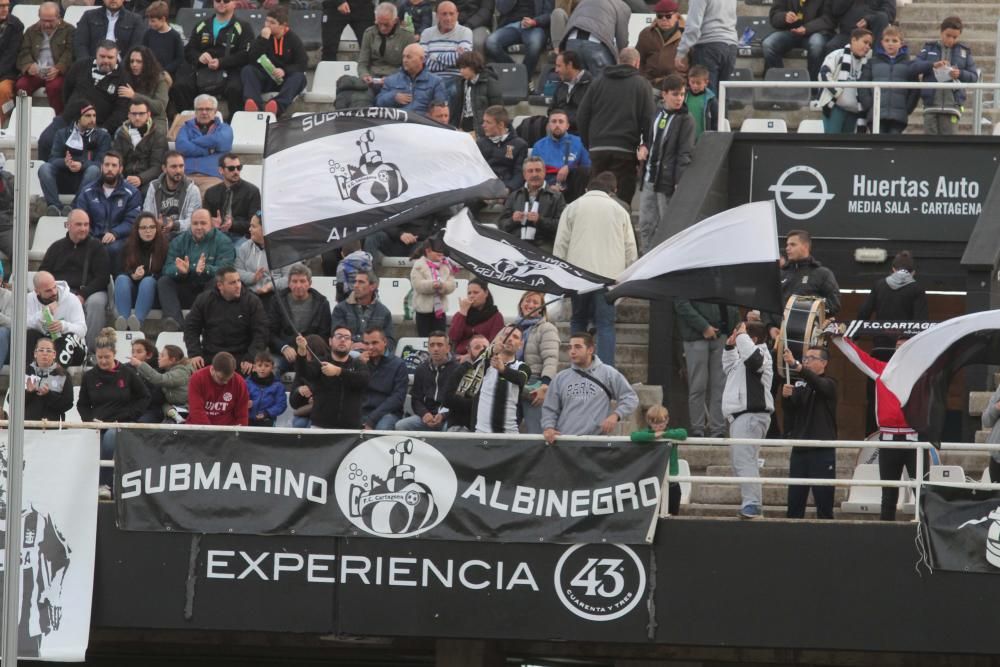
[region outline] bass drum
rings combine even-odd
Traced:
[[[821,335],[826,318],[825,313],[825,300],[819,297],[799,296],[792,296],[787,300],[780,335],[776,343],[776,349],[780,364],[785,346],[790,349],[796,360],[801,361],[804,351],[810,347],[825,347],[825,341]]]

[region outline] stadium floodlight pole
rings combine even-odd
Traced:
[[[3,578],[3,632],[0,644],[0,667],[17,667],[17,657],[21,579],[22,521],[22,471],[23,467],[26,343],[26,290],[28,246],[28,206],[30,186],[29,167],[32,97],[21,91],[17,97],[16,174],[11,277],[15,281],[12,289],[13,309],[11,340],[8,441],[7,454],[7,486],[4,567]]]

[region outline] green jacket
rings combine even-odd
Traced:
[[[740,319],[738,307],[732,306],[722,306],[715,304],[678,298],[674,300],[674,308],[677,315],[682,339],[689,342],[703,340],[703,332],[710,325],[720,328],[719,337],[727,338]],[[723,323],[723,308],[727,319]]]
[[[391,35],[385,38],[386,43],[384,54],[381,53],[382,35],[374,25],[367,28],[363,34],[358,59],[358,74],[359,78],[369,75],[375,78],[385,77],[399,70],[402,65],[402,53],[406,46],[414,43],[414,34],[399,24]]]
[[[53,34],[50,41],[54,63],[56,68],[61,74],[65,75],[73,61],[73,44],[74,26],[64,21],[60,21]],[[43,42],[43,36],[40,25],[36,23],[26,28],[23,36],[17,58],[17,68],[22,74],[26,74],[29,67],[36,62]]]
[[[187,363],[178,363],[162,373],[144,362],[135,368],[142,379],[153,385],[162,389],[166,402],[172,405],[186,406],[188,402],[188,385],[194,369]]]
[[[218,268],[235,265],[235,250],[228,235],[212,228],[200,242],[196,242],[190,230],[180,233],[170,244],[163,274],[179,281],[195,280],[204,284],[213,279]],[[185,275],[179,273],[175,264],[175,260],[186,256],[190,261],[190,271]],[[197,276],[195,272],[195,267],[202,253],[206,254],[206,264],[204,272]]]
[[[630,433],[630,438],[632,442],[654,442],[658,441],[653,430],[649,428]],[[679,474],[679,461],[678,448],[676,444],[671,443],[671,449],[669,463],[669,476],[675,476]],[[688,437],[686,429],[681,428],[667,429],[663,435],[663,441],[684,440]]]

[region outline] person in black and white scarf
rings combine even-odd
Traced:
[[[516,360],[516,354],[522,344],[522,335],[520,330],[512,326],[506,326],[494,339],[491,358],[481,384],[477,409],[476,432],[485,433],[518,433],[518,404],[521,391],[531,375],[531,370],[524,362]]]
[[[823,88],[819,100],[823,115],[824,132],[829,133],[854,133],[866,127],[866,119],[858,98],[858,88]],[[842,49],[835,50],[827,55],[819,71],[819,80],[832,82],[845,81],[856,81],[860,79],[862,68],[869,59],[873,40],[872,33],[866,29],[859,28],[852,31],[850,43]]]

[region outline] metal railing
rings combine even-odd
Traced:
[[[998,83],[972,83],[906,82],[844,81],[829,82],[825,81],[719,81],[719,89],[718,104],[721,111],[721,118],[728,124],[726,104],[727,89],[746,88],[790,89],[837,88],[850,88],[873,89],[873,100],[872,109],[881,109],[882,90],[887,89],[949,90],[953,92],[957,88],[974,91],[973,124],[973,133],[980,136],[983,104],[983,91],[998,91]],[[873,134],[880,134],[880,114],[873,112],[870,126]]]
[[[239,432],[244,431],[301,435],[323,433],[360,436],[393,435],[404,434],[417,438],[432,437],[436,439],[482,439],[485,443],[499,440],[538,443],[542,436],[535,434],[489,434],[466,432],[418,432],[339,430],[272,427],[244,427],[165,424],[28,421],[23,425],[27,428],[49,430],[74,429],[167,430],[178,434],[186,431]],[[840,478],[738,477],[698,475],[666,475],[664,489],[668,482],[699,484],[736,485],[749,483],[773,486],[889,487],[910,489],[914,492],[915,514],[914,521],[919,522],[919,505],[925,470],[923,455],[916,457],[916,474],[913,480],[895,480]],[[877,448],[927,451],[935,447],[929,442],[906,442],[834,440],[829,441],[778,439],[759,440],[724,438],[691,438],[673,442],[680,446],[714,446],[755,445],[763,448],[794,447],[848,449]],[[556,443],[601,443],[609,445],[632,443],[628,436],[560,436]],[[942,443],[937,451],[958,452],[990,452],[1000,449],[998,444]],[[938,485],[977,489],[1000,490],[1000,483],[966,482],[933,482]],[[661,502],[661,516],[667,517],[667,497],[664,493]],[[101,467],[112,467],[114,462],[103,460]],[[6,429],[9,422],[0,420],[0,429]]]

